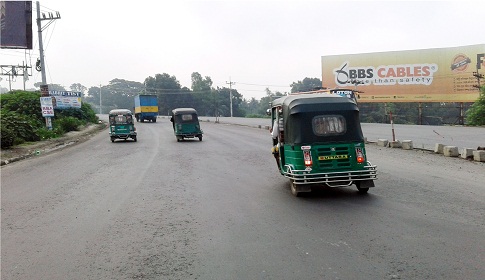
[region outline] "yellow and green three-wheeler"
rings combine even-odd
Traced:
[[[272,131],[277,130],[273,139],[273,151],[280,173],[290,180],[292,194],[298,196],[303,192],[311,192],[312,186],[321,185],[328,187],[346,187],[355,184],[359,192],[367,193],[370,187],[374,187],[374,182],[377,178],[376,166],[371,164],[367,159],[364,139],[360,123],[358,105],[351,90],[349,94],[340,95],[328,92],[320,93],[313,92],[288,95],[277,99],[272,102],[271,115],[273,126]]]

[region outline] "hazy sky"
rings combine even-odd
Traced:
[[[182,86],[191,87],[191,73],[197,72],[212,79],[214,87],[228,87],[229,80],[236,83],[232,86],[247,99],[265,97],[265,88],[275,91],[288,92],[290,84],[306,78],[321,78],[321,56],[332,55],[452,47],[485,43],[485,1],[279,1],[185,1],[181,0],[163,1],[115,1],[109,0],[85,1],[45,0],[40,2],[42,12],[60,12],[61,18],[51,23],[43,32],[43,37],[48,83],[59,84],[68,89],[71,84],[80,83],[87,87],[105,85],[114,78],[143,82],[147,77],[165,73],[176,77]],[[34,48],[25,55],[23,50],[0,49],[0,65],[20,64],[24,61],[35,66],[35,60],[39,57],[37,27],[34,20]],[[41,73],[34,70],[26,88],[31,88],[35,82],[41,82]],[[23,89],[23,77],[18,77],[12,84],[12,89]],[[0,87],[9,88],[8,76],[1,76]]]

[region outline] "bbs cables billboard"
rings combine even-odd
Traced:
[[[322,70],[322,86],[330,88],[354,88],[361,92],[358,95],[359,102],[475,102],[479,96],[479,89],[475,87],[479,83],[473,73],[485,74],[485,44],[458,47],[387,52],[321,56]]]

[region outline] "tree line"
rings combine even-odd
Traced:
[[[82,92],[84,95],[83,102],[88,102],[97,113],[108,113],[111,109],[122,108],[134,110],[134,96],[141,94],[152,94],[158,96],[159,104],[159,114],[168,116],[173,108],[185,107],[195,108],[200,115],[211,116],[221,116],[226,117],[231,115],[230,95],[232,95],[232,101],[233,117],[266,117],[266,111],[269,107],[270,102],[276,98],[289,94],[285,92],[272,91],[267,87],[265,96],[260,99],[244,99],[237,89],[231,89],[227,87],[214,87],[212,80],[209,76],[204,76],[194,71],[191,75],[191,84],[190,88],[181,85],[175,76],[165,73],[147,77],[143,82],[131,81],[117,78],[110,81],[108,85],[88,88],[78,83],[72,84],[69,90]],[[481,125],[485,124],[485,105],[483,105],[483,86],[481,98],[474,103],[359,103],[362,122],[375,123],[389,123],[391,112],[393,117],[393,122],[403,124],[424,124],[433,125],[458,124]],[[307,78],[291,83],[291,93],[313,90],[322,86],[320,78]],[[61,86],[52,83],[49,87],[50,90],[66,90]],[[461,118],[461,110],[461,106],[466,114]]]
[[[139,94],[149,94],[158,96],[159,114],[168,115],[174,108],[189,107],[196,109],[200,115],[211,116],[230,116],[230,95],[232,95],[233,117],[264,117],[271,101],[275,98],[289,94],[266,88],[266,95],[258,100],[254,98],[246,99],[237,90],[226,87],[214,87],[212,79],[195,71],[191,76],[191,87],[182,86],[175,76],[165,73],[147,77],[143,83],[115,78],[106,85],[87,88],[81,84],[77,83],[71,85],[70,90],[84,93],[83,102],[89,103],[97,113],[108,113],[111,109],[124,108],[134,110],[134,97]],[[291,92],[307,91],[321,86],[321,80],[317,78],[306,78],[291,84]],[[49,84],[49,90],[67,90],[61,86],[55,84]],[[35,85],[39,87],[40,83]]]

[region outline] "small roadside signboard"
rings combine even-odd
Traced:
[[[43,117],[53,117],[54,115],[54,109],[52,97],[48,96],[49,97],[40,97],[41,108]]]

